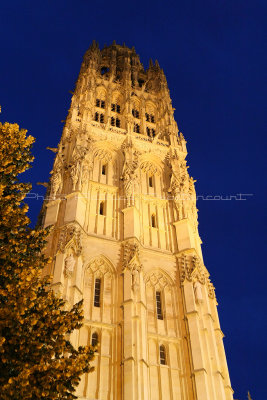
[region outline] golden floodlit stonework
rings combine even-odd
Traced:
[[[157,61],[145,70],[134,49],[114,44],[101,50],[94,41],[85,55],[59,145],[57,149],[51,149],[56,155],[43,211],[43,226],[53,226],[48,245],[48,253],[53,259],[46,272],[53,276],[53,287],[66,299],[68,307],[82,299],[84,303],[84,326],[71,339],[77,346],[99,342],[97,354],[93,363],[95,371],[83,377],[76,392],[80,400],[232,400],[233,396],[223,344],[223,334],[220,328],[214,289],[203,261],[199,234],[194,181],[188,174],[186,142],[173,117],[174,112],[165,76]]]

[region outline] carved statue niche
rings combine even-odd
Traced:
[[[176,152],[170,155],[170,162],[172,170],[169,192],[171,192],[173,197],[174,204],[177,214],[177,220],[181,220],[183,217],[183,204],[181,194],[182,177],[181,174],[181,165],[178,154]]]
[[[73,191],[82,189],[81,188],[81,186],[82,164],[86,154],[88,151],[88,147],[89,141],[84,138],[84,134],[80,134],[80,137],[77,138],[77,142],[73,152],[72,161],[70,167],[70,174],[72,182],[72,189]]]
[[[93,160],[91,159],[87,159],[86,161],[85,159],[82,165],[81,185],[82,191],[84,191],[86,190],[90,175],[90,173],[93,167]]]
[[[124,192],[126,200],[126,207],[134,206],[135,202],[135,191],[137,186],[138,172],[139,161],[138,160],[139,156],[139,152],[133,148],[132,140],[127,142],[122,145],[122,149],[125,157],[121,178],[124,184]]]
[[[70,170],[70,174],[72,182],[72,190],[76,190],[77,183],[79,179],[81,169],[80,160],[75,160],[71,166]]]
[[[71,247],[77,257],[80,256],[82,250],[81,237],[81,230],[79,226],[75,224],[66,224],[60,231],[59,239],[58,242],[57,251],[60,251],[61,253],[65,253],[67,252],[67,248]]]
[[[132,243],[126,242],[124,245],[124,269],[129,269],[131,273],[132,279],[132,289],[134,293],[137,292],[140,286],[140,273],[142,270],[142,264],[140,263],[139,256],[139,245],[136,243]]]
[[[71,253],[65,258],[64,267],[64,276],[67,278],[71,278],[73,275],[74,270],[76,262],[75,258],[74,257],[73,253]]]
[[[196,302],[199,303],[203,302],[202,286],[200,282],[199,281],[195,281],[193,285],[194,289],[194,293]]]
[[[60,192],[61,192],[63,185],[63,177],[62,179],[63,171],[63,167],[60,162],[57,162],[56,160],[53,171],[50,173],[52,174],[51,181],[51,190],[50,194],[53,199],[55,199],[57,194]]]

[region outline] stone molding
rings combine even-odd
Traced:
[[[207,285],[208,295],[211,299],[215,299],[215,289],[211,281],[210,282],[209,274],[206,268],[200,258],[195,254],[188,254],[187,252],[183,252],[178,255],[176,255],[179,269],[181,284],[182,282],[182,286],[186,280],[190,282],[194,282],[198,281],[201,285]]]

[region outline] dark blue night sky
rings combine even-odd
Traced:
[[[85,0],[23,1],[8,0],[0,2],[1,20],[0,103],[2,107],[1,121],[17,122],[36,138],[34,153],[36,157],[33,168],[22,177],[33,183],[33,191],[42,195],[45,190],[35,182],[48,180],[54,155],[46,150],[47,146],[56,147],[60,139],[71,97],[69,91],[73,90],[84,53],[94,38],[102,46],[113,41],[135,48],[144,66],[148,66],[149,58],[157,59],[165,72],[172,97],[176,120],[187,141],[189,172],[196,180],[197,193],[203,196],[249,194],[244,201],[198,200],[200,236],[203,242],[204,260],[216,289],[221,323],[225,338],[225,346],[235,399],[245,400],[249,389],[254,400],[267,400],[266,375],[267,344],[266,315],[267,278],[265,274],[266,258],[264,247],[266,240],[266,214],[264,208],[266,192],[264,169],[266,162],[263,154],[266,146],[263,108],[265,99],[264,92],[263,45],[265,4],[262,0],[144,1],[93,1]],[[35,224],[42,200],[29,200],[31,219]]]

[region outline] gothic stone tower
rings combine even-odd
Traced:
[[[209,274],[203,263],[197,218],[196,197],[193,178],[189,176],[185,159],[187,154],[185,138],[178,130],[165,76],[157,61],[145,70],[134,49],[114,44],[101,50],[94,41],[84,57],[61,140],[58,146],[49,186],[49,196],[44,205],[43,226],[53,225],[47,250],[53,261],[46,269],[53,277],[53,286],[71,305],[82,299],[84,303],[84,327],[71,338],[76,345],[85,345],[99,340],[98,352],[94,361],[95,371],[82,379],[77,391],[78,399],[128,400],[233,400],[217,309],[214,288],[209,278]]]

